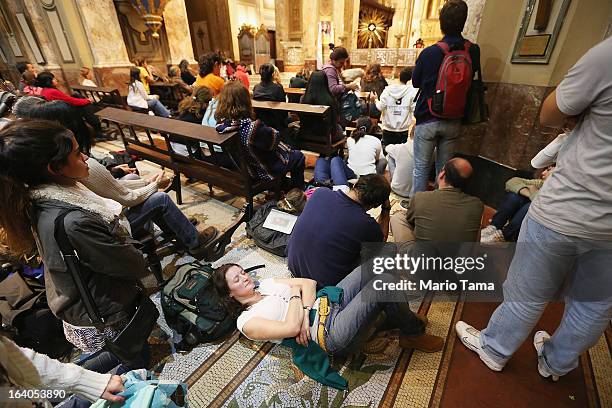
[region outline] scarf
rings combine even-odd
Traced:
[[[131,235],[131,231],[129,222],[123,215],[119,216],[113,213],[104,203],[104,199],[89,190],[79,182],[72,186],[62,186],[55,184],[49,184],[41,186],[31,191],[31,199],[38,200],[44,199],[61,201],[73,205],[100,216],[106,222],[110,224],[118,223],[120,235],[125,236]]]

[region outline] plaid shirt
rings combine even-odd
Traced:
[[[235,131],[239,133],[241,153],[245,156],[249,173],[254,179],[261,180],[272,180],[274,177],[270,170],[275,163],[279,161],[286,165],[288,161],[291,148],[287,145],[279,140],[279,131],[267,126],[259,120],[253,120],[246,118],[245,119],[230,121],[224,121],[215,128],[220,133],[227,133]]]

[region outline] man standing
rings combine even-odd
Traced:
[[[494,312],[486,328],[481,332],[461,321],[456,324],[457,335],[464,345],[478,354],[481,360],[492,370],[500,371],[534,328],[549,301],[567,282],[564,317],[552,337],[546,331],[537,331],[533,340],[538,356],[538,370],[541,376],[555,380],[577,367],[579,356],[598,341],[612,317],[612,252],[610,242],[612,238],[612,186],[612,70],[608,69],[612,50],[612,38],[608,38],[588,51],[567,74],[555,91],[544,101],[540,116],[541,125],[560,128],[568,117],[580,116],[579,122],[559,152],[556,170],[547,180],[532,203],[520,230],[517,246],[504,286],[504,301]]]
[[[414,158],[415,162],[412,192],[411,196],[418,192],[427,190],[427,186],[433,151],[437,150],[436,163],[436,175],[441,171],[442,167],[453,155],[456,141],[460,130],[460,119],[444,119],[436,116],[432,113],[428,101],[434,97],[439,72],[445,56],[444,51],[437,43],[423,50],[417,59],[412,78],[413,87],[420,89],[415,110],[416,122],[414,144]],[[464,49],[466,40],[461,35],[467,18],[468,6],[463,0],[450,0],[445,3],[440,13],[440,26],[444,35],[442,42],[446,44],[450,51]],[[469,49],[469,54],[471,61],[471,72],[475,72],[480,69],[480,50],[476,44],[472,44]]]

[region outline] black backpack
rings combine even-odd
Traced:
[[[33,278],[22,276],[20,272],[15,272],[0,283],[0,312],[2,319],[2,330],[19,346],[29,348],[53,358],[66,357],[72,350],[74,346],[65,339],[62,321],[51,312],[47,303],[45,288],[44,284]]]
[[[341,123],[344,127],[349,123],[355,120],[364,114],[364,107],[358,96],[352,92],[346,92],[341,96],[340,103],[340,115]]]
[[[272,209],[277,209],[277,201],[270,201],[258,207],[250,220],[246,223],[246,232],[248,237],[254,240],[255,244],[259,247],[269,252],[281,257],[286,257],[286,248],[291,235],[263,227],[265,221]]]
[[[230,317],[226,310],[222,305],[210,279],[213,269],[209,263],[204,264],[197,261],[180,266],[172,278],[164,287],[161,294],[161,301],[162,309],[165,319],[169,326],[183,336],[183,341],[176,346],[182,350],[188,350],[201,343],[213,342],[225,338],[236,329],[236,320]]]

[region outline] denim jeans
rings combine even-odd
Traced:
[[[502,203],[492,219],[491,224],[502,231],[505,241],[514,241],[517,239],[521,225],[531,203],[530,199],[519,194],[507,192]]]
[[[541,316],[549,300],[567,283],[564,315],[558,328],[543,348],[543,360],[552,374],[563,375],[577,367],[579,356],[597,342],[612,318],[612,254],[609,243],[579,239],[557,233],[540,224],[527,215],[521,228],[516,251],[503,286],[504,301],[493,313],[486,328],[481,333],[481,344],[488,356],[503,366],[529,335]],[[608,249],[600,249],[606,244]]]
[[[147,101],[148,109],[153,111],[156,116],[158,116],[166,118],[170,116],[170,113],[166,107],[157,99],[150,99],[148,100]]]
[[[305,184],[304,180],[305,158],[302,152],[298,150],[291,150],[289,154],[289,158],[286,165],[279,161],[278,161],[272,165],[271,170],[276,176],[284,176],[288,172],[290,172],[291,176],[292,187],[296,187],[304,191]]]
[[[145,227],[148,222],[152,221],[166,233],[171,233],[189,249],[197,248],[200,244],[199,233],[186,217],[171,199],[168,194],[161,192],[156,192],[141,204],[137,206],[130,208],[126,211],[126,216],[133,232],[137,231]]]
[[[315,182],[323,182],[326,180],[331,180],[333,185],[348,185],[348,179],[358,178],[357,176],[340,157],[337,156],[332,158],[318,158],[315,165],[314,174],[314,178]]]
[[[417,192],[426,191],[429,177],[433,152],[436,148],[436,156],[435,165],[436,175],[438,175],[444,165],[454,154],[456,141],[459,135],[460,127],[460,120],[439,120],[436,121],[420,124],[415,127],[414,143],[414,159],[413,182],[411,197]]]
[[[337,284],[344,290],[342,302],[338,304],[333,304],[326,327],[326,342],[327,350],[330,354],[339,355],[345,354],[364,342],[367,329],[381,311],[385,311],[389,322],[393,322],[403,335],[418,335],[424,333],[425,327],[422,321],[418,319],[410,309],[406,292],[402,292],[402,296],[405,296],[405,301],[401,302],[389,301],[388,292],[374,289],[373,281],[379,279],[385,282],[399,282],[399,278],[389,273],[377,275],[372,278],[362,276],[362,268],[358,267]]]

